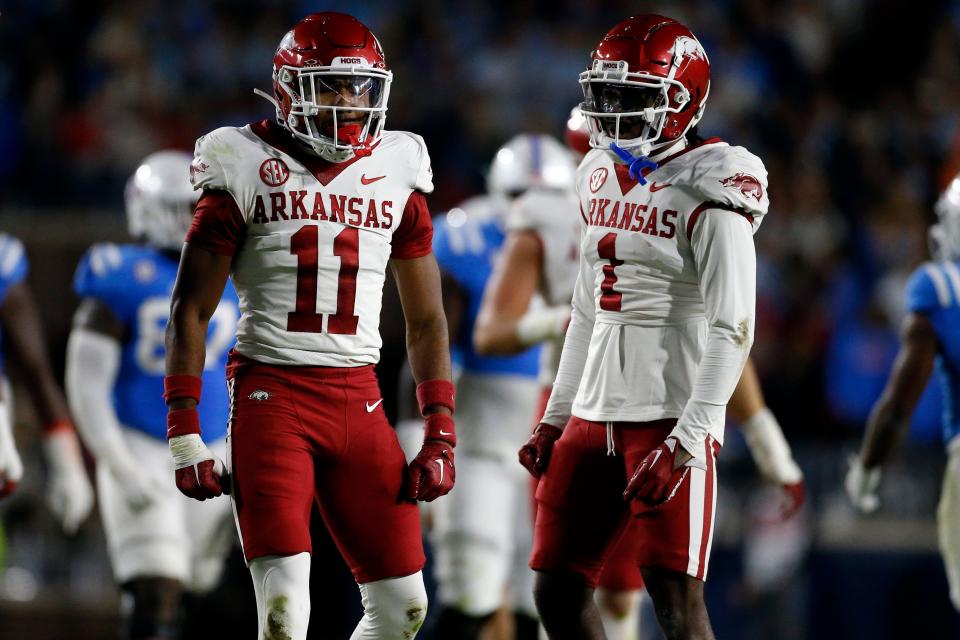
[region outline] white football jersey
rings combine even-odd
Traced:
[[[574,194],[550,190],[534,189],[526,192],[514,201],[507,222],[507,229],[536,232],[542,246],[542,279],[539,293],[549,306],[570,305],[579,264],[580,220],[577,198]],[[541,348],[539,380],[542,385],[551,385],[556,377],[563,342],[562,338],[554,341],[545,342]]]
[[[583,419],[598,421],[646,421],[679,417],[676,432],[709,434],[722,443],[724,407],[738,379],[752,342],[755,298],[755,261],[752,236],[768,209],[766,170],[760,160],[741,147],[732,147],[717,139],[709,139],[662,160],[641,186],[608,150],[592,150],[578,169],[577,181],[582,227],[580,269],[573,300],[574,310],[558,378],[544,421],[562,427],[571,413]],[[703,457],[702,439],[678,436],[683,446],[696,456]],[[703,359],[709,366],[700,367],[706,349],[717,356]],[[741,281],[729,281],[732,273]]]
[[[413,217],[425,215],[425,206],[412,210],[419,194],[433,191],[430,160],[422,138],[406,132],[386,131],[370,155],[334,165],[304,152],[274,124],[258,123],[239,128],[225,126],[198,139],[190,176],[196,189],[224,189],[232,195],[246,223],[246,237],[235,256],[231,274],[240,300],[241,317],[237,329],[237,352],[259,361],[283,365],[358,366],[378,362],[381,343],[379,328],[385,270],[390,257],[417,257],[398,255],[397,231],[404,235],[414,222]]]

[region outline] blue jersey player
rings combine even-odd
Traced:
[[[67,533],[74,533],[93,508],[93,492],[85,470],[79,446],[63,393],[51,369],[40,319],[31,293],[26,284],[28,262],[22,242],[11,235],[0,233],[0,324],[4,344],[16,356],[15,363],[41,427],[43,448],[49,472],[46,484],[47,503]],[[6,377],[6,363],[0,362],[0,499],[12,492],[22,477],[23,468],[15,446],[12,430],[12,396]]]
[[[569,190],[575,168],[572,158],[559,142],[541,134],[516,137],[496,153],[488,178],[488,194],[467,200],[436,223],[433,248],[444,279],[444,294],[452,336],[453,362],[461,369],[457,384],[458,457],[456,485],[446,499],[433,505],[432,543],[436,554],[435,570],[441,611],[436,634],[443,638],[475,639],[496,611],[505,605],[518,614],[518,639],[536,634],[535,609],[532,600],[532,574],[526,563],[532,538],[528,480],[516,460],[516,448],[528,438],[539,397],[539,346],[510,356],[483,356],[475,350],[472,337],[483,294],[506,235],[506,221],[513,199],[533,187]],[[452,305],[458,312],[448,313]]]
[[[164,339],[180,252],[197,197],[189,182],[191,155],[176,151],[160,151],[147,157],[129,180],[125,196],[129,230],[142,244],[97,244],[88,251],[77,268],[74,287],[81,301],[67,347],[67,393],[83,440],[97,459],[97,492],[116,582],[133,597],[126,638],[176,638],[181,589],[204,591],[216,585],[223,559],[234,539],[229,500],[196,501],[185,498],[169,480],[173,470],[166,439],[166,407],[162,396],[165,367]],[[227,424],[230,407],[225,381],[226,356],[233,344],[239,304],[230,284],[209,323],[204,373],[204,402],[200,407],[208,446],[225,458]]]
[[[847,493],[860,511],[871,512],[879,506],[878,491],[882,468],[909,427],[910,417],[924,390],[931,373],[935,368],[943,389],[943,433],[948,453],[948,463],[938,510],[938,529],[950,590],[950,600],[960,612],[960,412],[960,265],[960,176],[956,176],[935,205],[938,221],[930,230],[933,261],[921,265],[910,278],[906,292],[907,317],[903,325],[900,350],[883,393],[871,412],[860,456],[853,460],[845,482]]]

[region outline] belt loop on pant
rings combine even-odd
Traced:
[[[614,441],[613,428],[613,423],[608,421],[606,424],[607,455],[608,456],[615,456],[616,454]]]

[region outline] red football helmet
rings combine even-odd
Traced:
[[[590,68],[579,75],[585,99],[581,109],[588,120],[592,147],[608,148],[610,143],[648,155],[669,145],[686,134],[702,117],[710,85],[710,64],[702,45],[687,27],[668,17],[649,14],[629,18],[618,24],[606,34],[592,54]]]
[[[364,25],[352,16],[334,12],[323,12],[309,15],[296,24],[280,41],[273,59],[273,86],[278,121],[292,134],[325,159],[339,161],[347,159],[353,153],[365,155],[382,134],[385,121],[392,73],[387,68],[383,51],[375,35]]]
[[[580,157],[584,156],[589,152],[591,147],[590,140],[590,132],[587,125],[586,119],[581,110],[581,106],[575,106],[571,111],[565,126],[564,138],[568,148]]]

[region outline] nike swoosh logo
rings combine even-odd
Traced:
[[[373,183],[386,177],[385,175],[371,178],[367,178],[364,174],[361,177],[361,183],[364,185],[368,185]]]
[[[453,435],[452,432],[445,432],[445,431],[441,429],[439,432],[440,435],[449,436],[449,435]]]
[[[651,183],[649,190],[651,192],[655,192],[673,185],[670,183],[662,184],[658,185],[655,183]]]
[[[381,399],[372,404],[368,402],[366,402],[366,410],[368,413],[372,413],[383,401],[382,397]]]
[[[440,469],[440,474],[439,483],[442,484],[443,480],[443,478],[444,468],[441,460],[438,459],[434,461],[438,464],[438,465]]]
[[[661,455],[662,451],[658,448],[654,453],[654,458],[649,465],[651,469],[657,462],[657,461]]]

